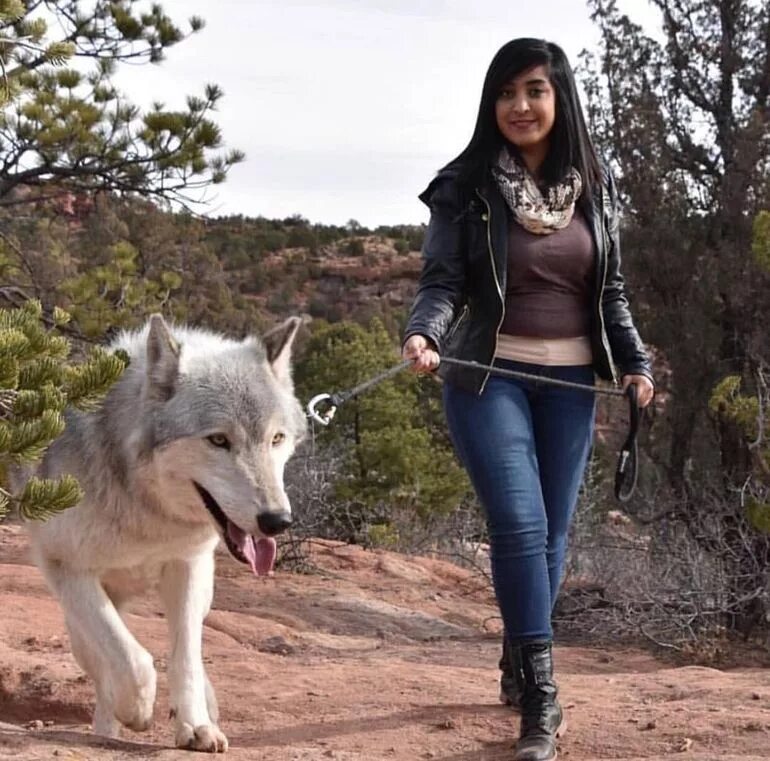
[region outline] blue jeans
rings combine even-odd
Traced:
[[[562,576],[569,529],[593,438],[595,398],[590,392],[491,375],[480,396],[444,383],[444,405],[450,433],[459,458],[467,471],[487,518],[493,581],[506,633],[513,643],[552,638],[551,615]],[[499,367],[593,386],[594,378],[591,366],[555,367],[496,360]]]

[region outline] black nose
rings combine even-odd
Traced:
[[[258,515],[258,525],[261,533],[267,536],[274,536],[288,529],[292,524],[292,519],[290,514],[286,512],[276,513],[271,512]]]

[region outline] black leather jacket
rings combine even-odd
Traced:
[[[404,340],[418,333],[432,340],[440,354],[490,365],[495,354],[498,330],[503,320],[507,259],[508,209],[494,182],[470,191],[463,191],[453,170],[442,170],[419,197],[430,207],[431,215],[423,246],[423,266],[418,289],[406,326]],[[618,375],[641,374],[653,379],[650,361],[632,320],[621,274],[618,228],[618,198],[611,176],[589,206],[588,214],[597,252],[593,298],[591,341],[596,375],[617,383]],[[473,392],[482,393],[489,373],[453,365],[440,365],[438,374],[447,381]]]

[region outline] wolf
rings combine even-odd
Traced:
[[[168,623],[170,647],[168,670],[171,715],[175,722],[175,745],[180,748],[209,752],[225,752],[229,742],[218,726],[218,703],[202,662],[202,626],[213,600],[214,550],[221,539],[233,557],[259,576],[270,573],[276,554],[276,535],[290,526],[293,513],[283,483],[284,466],[306,433],[307,420],[293,390],[290,351],[301,320],[293,317],[261,337],[238,341],[193,327],[170,327],[160,315],[152,315],[142,330],[122,333],[112,344],[130,355],[130,364],[94,412],[67,412],[65,432],[51,445],[37,472],[43,478],[73,473],[84,491],[80,503],[43,522],[28,522],[33,557],[63,609],[75,659],[95,683],[94,732],[115,737],[121,724],[139,732],[151,726],[157,679],[152,656],[133,637],[120,613],[127,600],[157,585]]]

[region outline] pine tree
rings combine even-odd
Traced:
[[[711,414],[725,425],[732,425],[743,439],[750,464],[749,472],[743,484],[746,515],[752,526],[770,535],[770,356],[757,357],[754,377],[748,383],[738,374],[727,375],[715,388],[710,399],[709,407]],[[755,261],[764,270],[770,273],[770,211],[762,211],[756,217],[753,228],[754,234],[752,249]]]
[[[393,508],[406,509],[426,519],[437,513],[447,514],[456,508],[468,492],[469,485],[444,436],[431,428],[431,415],[422,413],[427,404],[421,384],[436,384],[431,378],[419,378],[405,371],[340,406],[328,427],[317,433],[317,447],[343,451],[343,467],[334,484],[337,500],[348,506],[347,514],[357,514],[361,527],[373,520],[387,526]],[[379,319],[374,319],[367,328],[351,322],[317,323],[294,373],[300,397],[308,398],[322,391],[339,391],[356,386],[398,362],[397,348]]]
[[[30,479],[13,494],[10,485],[15,472],[21,473],[20,466],[39,459],[47,447],[64,429],[63,411],[68,404],[80,409],[91,409],[123,371],[128,358],[97,348],[93,349],[87,359],[78,363],[70,361],[71,344],[57,329],[68,322],[70,316],[62,310],[54,310],[49,328],[44,319],[40,302],[30,300],[19,309],[0,309],[0,521],[13,506],[26,518],[41,519],[74,505],[80,498],[81,492],[75,479],[67,474],[55,480]]]
[[[63,409],[68,406],[84,409],[94,406],[123,370],[127,359],[95,347],[83,361],[70,361],[71,345],[64,332],[81,337],[101,335],[107,327],[134,324],[145,312],[165,306],[181,285],[180,267],[143,267],[140,250],[119,232],[126,226],[105,230],[107,258],[94,267],[78,252],[76,226],[56,216],[62,209],[96,202],[104,197],[145,198],[166,203],[195,201],[195,190],[223,180],[231,166],[244,158],[239,151],[222,152],[222,135],[211,115],[223,93],[216,85],[206,85],[202,97],[188,97],[184,108],[175,111],[157,103],[144,115],[118,92],[112,79],[120,62],[160,63],[167,48],[186,37],[157,3],[141,9],[138,0],[57,0],[46,3],[0,0],[0,272],[3,276],[0,297],[16,309],[0,310],[0,519],[14,506],[26,517],[41,518],[77,503],[80,489],[70,476],[52,482],[32,479],[23,484],[23,464],[37,460],[64,427]],[[54,306],[66,302],[79,322],[75,330],[69,325],[70,314]],[[190,34],[202,29],[203,21],[195,16],[189,20]]]
[[[143,114],[117,91],[112,79],[119,63],[160,63],[167,48],[183,40],[185,35],[156,3],[142,13],[136,0],[59,0],[42,4],[0,0],[0,205],[50,198],[66,192],[114,191],[165,200],[194,201],[191,191],[223,180],[230,167],[244,158],[240,150],[223,151],[220,127],[209,117],[223,95],[217,84],[206,85],[202,96],[188,96],[185,109],[172,110],[159,103]],[[189,21],[191,34],[203,29],[203,20],[193,16]],[[64,65],[78,59],[78,67]]]
[[[180,287],[182,279],[179,273],[171,271],[162,272],[156,280],[144,277],[137,270],[137,250],[129,242],[123,241],[109,248],[109,259],[104,265],[91,268],[61,284],[61,293],[65,296],[69,311],[84,335],[95,338],[102,335],[105,325],[121,328],[134,326],[138,314],[162,310],[173,292]]]
[[[612,161],[623,197],[623,235],[624,266],[643,337],[664,352],[671,368],[674,386],[687,390],[672,397],[669,407],[671,431],[665,453],[668,480],[674,489],[686,497],[692,462],[707,472],[720,468],[740,484],[745,458],[740,443],[722,431],[715,443],[706,411],[711,390],[726,372],[751,375],[757,348],[767,349],[768,273],[759,271],[751,256],[752,220],[770,201],[770,165],[767,160],[770,139],[770,3],[754,0],[650,0],[660,13],[661,34],[653,37],[621,11],[616,0],[589,0],[589,9],[602,34],[597,56],[587,58],[594,72],[583,79],[590,98],[593,133]]]
[[[671,578],[683,578],[682,608],[690,605],[689,579],[693,572],[704,574],[712,585],[700,600],[710,616],[686,623],[689,633],[716,624],[745,634],[767,622],[767,565],[770,560],[770,537],[755,530],[759,522],[745,510],[752,485],[760,487],[756,417],[748,430],[751,405],[763,409],[761,384],[770,350],[767,316],[770,311],[770,273],[752,253],[752,223],[770,203],[770,4],[762,0],[650,0],[661,24],[654,35],[633,21],[635,9],[616,0],[588,0],[588,7],[602,35],[596,55],[585,55],[584,86],[589,96],[592,132],[616,174],[622,199],[622,254],[641,334],[659,351],[659,407],[643,444],[655,485],[629,505],[651,528],[655,543],[649,553],[660,556],[666,575],[661,591]]]

